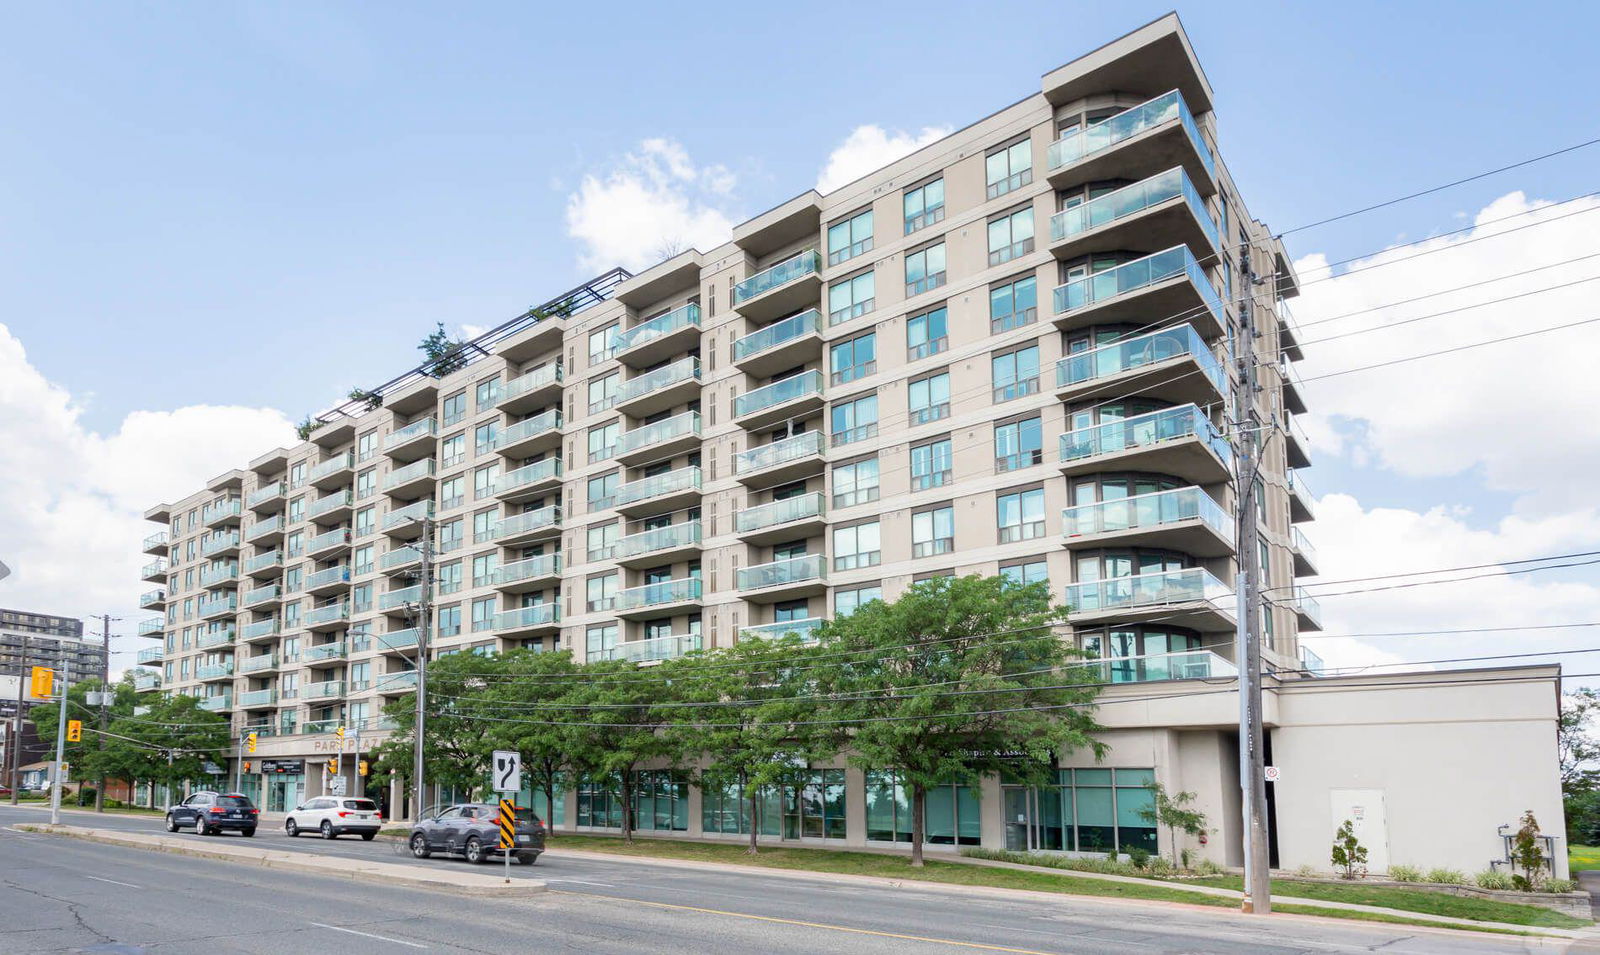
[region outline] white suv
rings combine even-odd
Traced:
[[[353,833],[360,834],[365,841],[374,839],[382,825],[381,813],[373,800],[366,798],[324,796],[313,798],[298,806],[286,816],[285,833],[293,838],[304,832],[316,832],[326,839],[335,839],[339,834]]]

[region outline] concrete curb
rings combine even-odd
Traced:
[[[526,897],[548,892],[546,884],[538,880],[519,879],[507,884],[502,876],[440,869],[436,874],[411,865],[360,861],[342,857],[310,855],[227,845],[196,846],[193,842],[82,827],[24,824],[14,827],[23,831],[64,836],[99,843],[192,857],[259,865],[264,867],[381,884],[450,891],[455,894],[482,897]]]

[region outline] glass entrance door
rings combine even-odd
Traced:
[[[266,812],[284,812],[292,810],[303,801],[304,789],[304,777],[299,775],[272,776],[267,783]]]
[[[1035,841],[1032,790],[1026,787],[1008,786],[1003,788],[1003,802],[1005,826],[1005,849],[1012,851],[1028,851],[1036,848]]]
[[[1002,804],[1005,826],[1005,848],[1014,851],[1029,851],[1033,850],[1060,851],[1071,848],[1066,841],[1070,813],[1065,812],[1060,788],[1048,786],[1039,788],[1016,785],[1002,786]]]

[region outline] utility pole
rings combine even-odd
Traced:
[[[11,787],[10,802],[14,807],[19,804],[20,780],[20,768],[24,695],[23,675],[28,671],[28,635],[25,631],[22,635],[22,652],[18,662],[18,687],[11,736],[7,747],[11,765],[10,783]]]
[[[423,798],[424,747],[426,682],[426,671],[429,649],[429,628],[431,616],[432,516],[428,514],[421,518],[422,534],[419,545],[420,559],[420,584],[418,606],[417,679],[415,702],[413,770],[412,790],[413,794],[412,821],[419,820],[424,807]]]
[[[66,738],[69,679],[69,666],[63,661],[60,671],[58,698],[58,728],[52,790],[50,825],[54,826],[59,824],[60,802],[63,784],[64,743]]]
[[[98,727],[100,731],[96,739],[96,751],[103,750],[108,717],[107,701],[111,693],[109,679],[110,637],[110,615],[102,614],[102,633],[103,655],[101,679],[102,683],[99,699]],[[95,805],[95,812],[104,812],[104,806],[106,777],[102,766],[97,778]]]

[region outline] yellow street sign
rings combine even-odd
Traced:
[[[31,668],[30,687],[30,695],[36,699],[48,699],[54,695],[53,689],[54,672],[51,668],[36,666]]]
[[[81,741],[82,735],[82,720],[69,720],[67,724],[67,733],[66,738],[68,742],[77,742]]]
[[[254,732],[250,732],[246,738],[246,752],[252,754],[256,751],[257,739],[257,734]]]
[[[499,833],[499,848],[507,850],[515,848],[515,808],[513,802],[507,798],[499,801],[499,817],[498,821]]]

